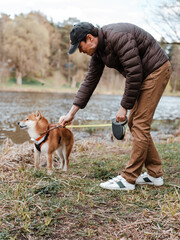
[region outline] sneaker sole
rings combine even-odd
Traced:
[[[135,190],[135,186],[133,189],[121,188],[111,188],[105,187],[100,185],[101,188],[111,190],[119,190],[128,191],[131,190],[129,191]]]
[[[136,183],[136,185],[148,185],[161,186],[164,184],[162,183],[155,183],[157,184],[153,183],[143,182],[144,183],[140,182],[142,183],[138,182],[140,183]]]

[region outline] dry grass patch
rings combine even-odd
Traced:
[[[78,239],[82,240],[89,239],[97,240],[110,239],[114,240],[119,239],[125,240],[152,239],[180,239],[179,231],[180,227],[180,171],[179,167],[180,143],[162,143],[157,145],[160,154],[163,161],[165,184],[161,187],[137,186],[135,191],[131,192],[124,192],[103,190],[99,187],[99,183],[120,173],[125,166],[129,158],[131,143],[130,141],[116,142],[101,141],[94,138],[76,142],[71,156],[69,173],[65,173],[55,169],[53,175],[48,176],[44,167],[39,171],[35,171],[33,165],[33,146],[29,143],[25,143],[21,145],[14,145],[8,140],[3,144],[0,165],[1,165],[0,182],[0,239],[4,240],[9,239],[27,240],[62,239]],[[58,159],[55,155],[54,167],[56,167]],[[45,165],[45,156],[42,159],[42,165]]]

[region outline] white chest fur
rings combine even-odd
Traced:
[[[41,148],[41,152],[44,153],[48,153],[48,151],[49,147],[48,142],[47,142],[43,143],[43,144]]]

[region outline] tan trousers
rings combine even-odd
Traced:
[[[130,183],[134,184],[136,179],[141,173],[143,165],[144,163],[147,170],[148,174],[155,178],[162,176],[162,163],[161,161],[150,134],[151,124],[155,110],[170,77],[171,71],[171,65],[168,60],[166,63],[149,75],[147,77],[144,81],[141,88],[139,96],[135,104],[130,113],[128,121],[128,125],[133,136],[133,144],[129,163],[121,175]]]

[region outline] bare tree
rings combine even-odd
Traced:
[[[172,92],[175,92],[180,90],[180,39],[180,0],[164,0],[153,2],[152,0],[151,2],[147,0],[146,2],[147,4],[147,8],[150,13],[151,14],[146,14],[146,18],[149,24],[161,37],[160,45],[164,48],[168,54],[172,65],[172,74],[170,79],[170,83]]]
[[[68,81],[67,81],[70,85],[72,78],[72,70],[71,68],[73,64],[72,65],[72,61],[71,56],[68,55],[68,52],[70,45],[69,33],[73,26],[75,24],[81,21],[76,18],[68,18],[68,19],[63,21],[63,23],[59,23],[58,25],[59,31],[61,35],[61,40],[60,44],[61,52],[61,69],[64,75],[66,76]]]
[[[9,21],[10,21],[10,19],[8,15],[4,14],[0,14],[0,83],[4,80],[2,79],[8,75],[7,66],[8,64],[6,60],[5,62],[4,46],[4,38],[3,33],[5,24]]]
[[[151,14],[145,15],[150,17],[148,18],[146,16],[147,21],[155,24],[153,28],[154,30],[164,38],[164,42],[167,43],[172,42],[170,43],[176,44],[180,44],[180,0],[163,0],[158,3],[157,1],[153,6],[148,0],[147,6],[148,4],[148,10],[150,9]]]
[[[171,60],[172,68],[171,81],[172,91],[173,93],[180,90],[180,47],[177,45],[172,45],[170,50],[171,52]]]
[[[22,14],[15,17],[15,19],[7,22],[4,27],[3,35],[4,39],[4,44],[3,48],[7,63],[9,60],[11,67],[15,68],[16,73],[16,77],[18,85],[21,85],[22,81],[22,77],[29,76],[35,76],[44,77],[47,70],[49,66],[49,35],[47,29],[43,25],[36,21],[33,17],[29,16],[25,16]]]

